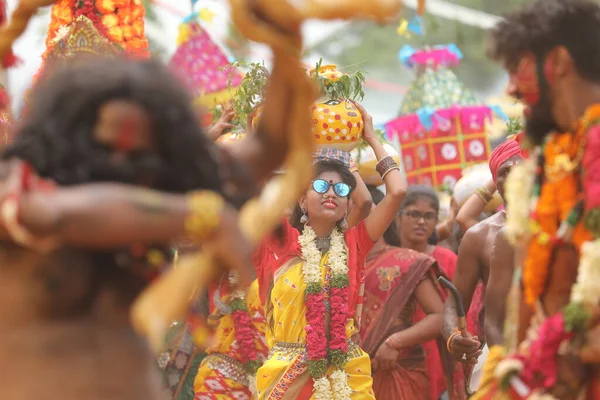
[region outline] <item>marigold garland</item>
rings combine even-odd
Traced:
[[[92,21],[97,30],[103,35],[134,57],[144,58],[149,56],[148,47],[148,42],[144,34],[144,22],[145,10],[140,0],[60,0],[53,5],[51,13],[52,17],[46,42],[47,49],[44,58],[56,43],[56,37],[61,28],[70,24],[78,17],[83,15]]]
[[[527,253],[523,266],[523,280],[526,303],[533,306],[544,290],[548,277],[552,252],[556,245],[563,242],[572,241],[578,249],[584,241],[590,239],[581,222],[583,214],[583,203],[581,198],[579,166],[583,155],[585,133],[587,129],[582,126],[575,135],[567,134],[554,134],[549,136],[544,145],[542,154],[538,152],[537,157],[536,179],[533,187],[532,200],[533,210],[530,217],[530,230],[533,236],[528,246]]]

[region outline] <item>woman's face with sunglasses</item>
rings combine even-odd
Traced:
[[[343,218],[348,208],[350,188],[347,184],[343,182],[339,173],[332,171],[328,171],[322,173],[313,180],[305,196],[299,200],[301,208],[307,211],[310,220],[321,219],[325,219],[329,221],[336,222]]]

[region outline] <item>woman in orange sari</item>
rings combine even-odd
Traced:
[[[365,293],[361,337],[361,347],[372,356],[373,388],[377,399],[410,400],[428,400],[432,399],[426,356],[423,345],[432,340],[438,339],[438,352],[437,357],[441,357],[446,376],[454,376],[453,363],[449,355],[444,352],[444,344],[440,342],[441,316],[445,294],[437,283],[437,277],[446,276],[432,257],[410,249],[395,247],[400,245],[395,224],[393,224],[375,245],[367,258],[365,273]],[[452,388],[450,398],[464,398],[464,381],[460,377],[447,386]],[[384,195],[376,188],[370,189],[374,204],[378,204]]]

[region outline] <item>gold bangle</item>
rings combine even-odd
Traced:
[[[492,199],[493,197],[491,193],[485,188],[483,187],[481,187],[476,190],[475,195],[476,193],[485,204],[489,203]]]
[[[399,172],[399,167],[397,166],[392,166],[384,172],[381,176],[382,181],[384,178],[385,180],[386,175],[393,170],[398,170]]]
[[[353,162],[350,166],[349,171],[352,173],[358,173],[359,171],[358,165],[357,164]]]
[[[455,331],[451,334],[446,343],[447,352],[452,353],[452,341],[454,337],[459,335],[462,333],[457,329],[459,328],[455,328]]]
[[[190,236],[196,242],[205,240],[213,234],[219,226],[221,221],[221,214],[225,206],[225,202],[222,196],[212,191],[203,190],[191,193],[188,197],[188,205],[190,212],[185,221],[186,234]]]

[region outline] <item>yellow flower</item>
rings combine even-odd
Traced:
[[[101,20],[103,25],[109,30],[112,28],[118,27],[119,23],[119,20],[117,16],[113,14],[108,14],[103,16],[102,16]]]
[[[96,0],[95,2],[95,6],[98,12],[102,14],[110,14],[114,13],[116,8],[115,5],[114,0]]]
[[[137,21],[133,23],[132,27],[134,34],[134,36],[141,37],[143,37],[144,33],[144,22],[143,20],[141,21]]]
[[[133,29],[131,26],[123,25],[121,25],[121,29],[125,40],[128,41],[135,37]]]
[[[119,44],[122,44],[124,40],[123,33],[120,27],[119,26],[115,26],[108,29],[108,33],[110,37],[110,39]]]

